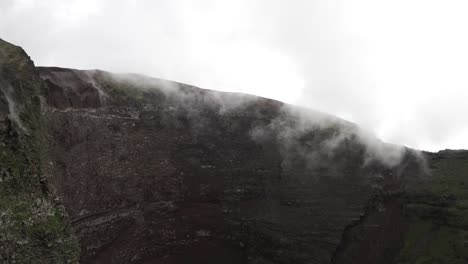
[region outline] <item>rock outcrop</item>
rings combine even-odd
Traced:
[[[0,263],[76,263],[80,254],[77,240],[71,231],[66,212],[55,196],[51,195],[47,186],[47,181],[49,174],[47,167],[48,158],[47,151],[46,131],[41,108],[40,94],[43,86],[35,67],[33,63],[21,48],[0,40]]]
[[[36,107],[31,110],[40,125],[32,129],[22,122],[16,124],[8,103],[3,107],[4,119],[25,137],[33,137],[32,131],[38,131],[41,144],[25,140],[24,145],[40,151],[40,173],[30,173],[26,178],[37,183],[38,197],[45,197],[43,204],[62,212],[56,220],[60,227],[52,232],[55,237],[45,241],[66,241],[60,252],[53,245],[28,244],[43,256],[52,255],[62,259],[43,259],[42,263],[63,263],[75,261],[79,253],[81,263],[367,263],[465,263],[465,224],[468,220],[465,214],[466,192],[463,178],[467,170],[468,154],[464,152],[423,153],[410,149],[383,143],[351,123],[325,114],[254,96],[206,90],[178,83],[131,74],[114,74],[98,70],[85,71],[52,67],[35,67],[23,53],[30,69],[28,77],[19,76],[15,91],[19,93],[28,92],[31,98],[42,98],[42,111],[39,99],[34,99]],[[8,249],[16,255],[29,257],[17,247]],[[29,99],[17,97],[15,105],[27,104]],[[70,231],[70,225],[79,241],[80,252]],[[22,79],[31,81],[32,89],[26,86]],[[13,190],[11,185],[2,185],[6,191]],[[0,227],[2,231],[22,230]],[[2,72],[3,81],[10,74]],[[16,185],[27,192],[26,185]],[[63,204],[67,214],[59,210]]]

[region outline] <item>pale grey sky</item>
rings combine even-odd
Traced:
[[[340,116],[376,133],[383,140],[420,149],[435,150],[450,148],[468,148],[468,1],[464,0],[326,0],[319,1],[281,0],[126,0],[0,0],[0,37],[23,47],[38,65],[50,65],[85,69],[94,68],[119,72],[134,72],[187,83],[210,89],[250,93],[308,107]]]

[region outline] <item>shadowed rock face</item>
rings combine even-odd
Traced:
[[[39,68],[40,76],[48,84],[47,91],[64,91],[47,93],[48,111],[49,151],[54,177],[49,181],[64,202],[81,243],[82,263],[330,263],[341,244],[344,231],[367,213],[375,196],[383,192],[399,192],[404,189],[402,181],[406,176],[407,165],[389,167],[369,156],[368,147],[357,138],[358,130],[353,124],[319,113],[310,112],[307,124],[280,102],[245,95],[221,93],[139,76],[114,75],[99,71],[82,71],[52,68]],[[406,225],[401,223],[401,231],[392,234],[395,238],[373,260],[379,260],[398,251]],[[388,215],[400,223],[404,217],[400,202],[390,202]],[[77,91],[97,95],[102,94],[100,103]],[[423,173],[417,163],[414,178]],[[406,159],[414,158],[409,151]],[[387,221],[386,215],[379,221]]]
[[[183,84],[131,74],[117,75],[97,70],[86,71],[58,68],[35,67],[21,48],[0,41],[0,180],[0,263],[76,263],[79,254],[81,263],[157,263],[174,264],[197,263],[267,264],[288,263],[467,263],[468,193],[466,179],[468,168],[468,151],[444,151],[437,153],[423,153],[383,143],[367,135],[352,123],[324,114],[253,96],[205,90]],[[71,226],[78,239],[81,252],[70,230]]]

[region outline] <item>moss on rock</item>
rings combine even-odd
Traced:
[[[77,241],[72,232],[68,217],[60,202],[48,191],[47,180],[47,153],[46,134],[42,119],[40,92],[42,83],[36,73],[33,63],[22,49],[4,41],[0,40],[0,95],[8,105],[8,110],[1,113],[5,118],[0,121],[0,263],[78,263],[79,249]]]

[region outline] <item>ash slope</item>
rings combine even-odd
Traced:
[[[37,95],[45,99],[39,113],[46,138],[46,192],[49,197],[60,197],[68,215],[63,222],[66,227],[72,226],[81,248],[80,263],[407,263],[427,261],[434,263],[465,263],[466,211],[464,206],[468,201],[464,183],[468,153],[462,152],[419,153],[413,150],[385,144],[366,134],[353,124],[334,117],[254,96],[215,92],[177,83],[135,75],[118,75],[100,71],[82,71],[70,69],[40,67],[28,72],[40,88]],[[45,245],[35,245],[36,252],[50,252]],[[43,263],[62,263],[57,261],[47,262],[45,257]],[[20,75],[17,83],[24,83]],[[21,84],[14,89],[24,89]]]

